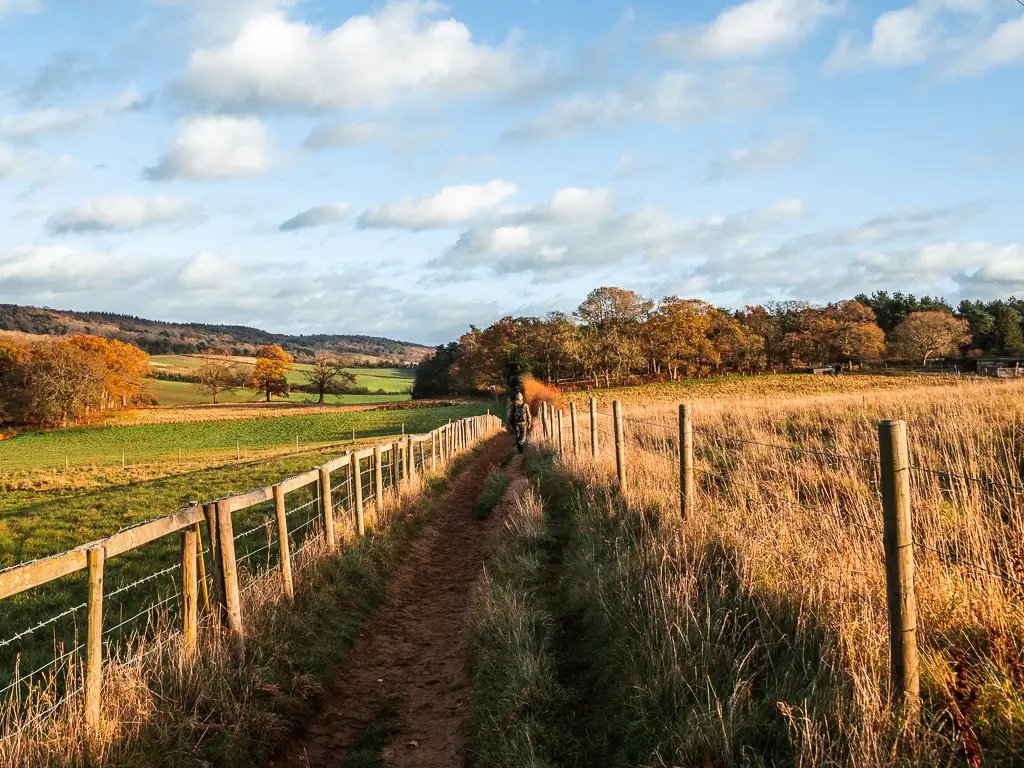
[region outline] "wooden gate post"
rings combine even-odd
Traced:
[[[619,489],[620,493],[624,493],[626,489],[626,463],[624,437],[624,432],[620,401],[616,400],[613,404],[616,467]]]
[[[572,452],[574,456],[578,454],[578,440],[577,417],[577,410],[575,402],[570,402],[570,422],[571,432]]]
[[[890,644],[890,667],[893,695],[897,704],[913,703],[919,699],[920,689],[917,638],[917,611],[914,584],[914,560],[911,512],[910,469],[906,422],[885,420],[879,423],[879,445],[881,465],[881,486],[883,505],[884,540]]]
[[[321,490],[322,513],[324,524],[325,536],[329,552],[337,549],[335,533],[330,470],[325,466],[319,469],[319,475]]]
[[[230,499],[223,499],[217,502],[217,517],[222,569],[225,593],[225,603],[231,650],[234,660],[239,664],[245,664],[245,645],[240,603],[240,595],[233,533],[232,510],[232,503]]]
[[[294,587],[291,566],[290,544],[288,534],[285,494],[282,485],[274,485],[273,492],[275,507],[275,513],[278,533],[280,564],[283,582],[283,590],[288,604],[294,603]]]
[[[355,507],[357,532],[360,537],[365,536],[365,527],[362,488],[361,469],[358,454],[354,452],[351,459],[352,464],[355,499]]]
[[[226,620],[226,603],[218,519],[218,506],[215,501],[204,505],[204,512],[207,522],[209,538],[209,548],[211,559],[211,571],[213,610],[217,617],[217,621],[222,622]]]
[[[692,406],[685,404],[679,404],[679,440],[680,462],[680,515],[683,520],[693,510],[693,441],[692,418]]]
[[[380,444],[373,447],[373,456],[374,468],[373,472],[374,482],[374,499],[375,509],[379,511],[383,509],[383,477],[382,473],[383,469],[382,454],[382,450]]]
[[[198,638],[197,539],[194,529],[189,528],[182,531],[182,580],[183,626],[184,649],[186,657],[192,657],[196,649]]]
[[[590,408],[590,440],[592,457],[597,458],[599,450],[597,422],[597,402],[595,398],[590,398],[589,404]]]
[[[102,656],[104,575],[105,551],[103,545],[87,549],[88,580],[88,603],[85,678],[84,682],[85,704],[84,716],[86,729],[85,738],[86,755],[92,754],[100,735],[101,711],[102,675],[103,660]]]

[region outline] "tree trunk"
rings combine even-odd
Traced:
[[[322,405],[325,401],[325,392],[323,387],[319,387],[319,396],[318,403]]]
[[[268,380],[266,387],[266,401],[267,403],[271,402],[271,385],[269,381]]]

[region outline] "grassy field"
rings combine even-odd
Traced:
[[[199,393],[193,383],[154,379],[149,382],[148,387],[161,406],[177,406],[210,403],[210,397]],[[353,394],[324,396],[327,404],[372,404],[390,402],[402,402],[411,399],[411,394],[403,392],[380,395],[367,395]],[[246,390],[232,390],[218,394],[219,403],[242,403],[261,402],[265,399],[261,394]],[[285,402],[317,402],[317,396],[307,393],[293,392]],[[382,385],[373,384],[374,390]],[[359,386],[371,386],[361,382]]]
[[[596,462],[586,453],[559,461],[534,453],[527,468],[543,494],[543,533],[529,533],[539,563],[524,565],[484,589],[479,619],[493,629],[477,639],[477,657],[488,660],[477,733],[496,733],[494,697],[503,696],[502,710],[516,712],[516,737],[480,765],[515,765],[514,743],[547,747],[532,765],[660,765],[811,766],[1019,765],[1024,749],[1024,570],[1024,435],[1024,385],[1010,382],[969,381],[941,386],[908,386],[893,389],[823,394],[736,391],[697,402],[695,412],[695,502],[686,520],[679,520],[677,414],[674,404],[626,405],[627,492],[615,492],[615,464],[606,435]],[[905,419],[909,428],[913,506],[921,682],[921,713],[905,718],[891,705],[885,577],[876,428],[881,419]],[[525,631],[515,612],[532,610],[531,631]]]
[[[127,463],[177,460],[179,449],[185,458],[222,455],[226,452],[259,450],[298,444],[306,447],[352,439],[353,429],[357,438],[399,433],[404,423],[406,432],[426,432],[444,421],[484,412],[487,406],[470,405],[448,408],[419,408],[291,415],[274,418],[256,418],[131,426],[87,427],[48,432],[31,432],[0,442],[0,473],[88,465],[100,467]]]
[[[387,368],[381,369],[351,368],[346,370],[356,376],[355,386],[368,388],[372,393],[380,390],[395,397],[348,395],[330,396],[327,402],[350,404],[365,402],[382,402],[407,399],[413,383],[414,370],[404,368]],[[210,402],[209,397],[198,392],[196,385],[186,382],[158,380],[150,382],[150,389],[161,405],[180,405]],[[154,370],[172,373],[194,373],[209,361],[205,357],[189,355],[154,355],[149,360]],[[260,393],[244,390],[232,390],[219,396],[220,402],[249,402],[261,400]],[[304,364],[297,364],[287,377],[292,385],[307,383],[304,374],[312,367]],[[254,364],[254,358],[217,358],[233,361],[239,366],[250,367]],[[310,394],[294,393],[290,399],[303,401],[316,398]]]
[[[594,396],[602,407],[610,407],[611,401],[618,399],[624,403],[638,406],[685,402],[709,399],[757,399],[767,397],[777,397],[836,394],[888,390],[904,390],[910,387],[943,387],[958,382],[955,377],[932,375],[910,376],[893,376],[846,373],[839,376],[799,374],[771,374],[760,376],[727,376],[702,379],[687,379],[676,382],[568,393],[564,395],[564,400],[584,405]]]

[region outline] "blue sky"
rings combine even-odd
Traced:
[[[617,284],[655,297],[676,294],[734,307],[771,299],[835,300],[878,288],[984,299],[1024,293],[1024,136],[1024,8],[1013,0],[658,2],[628,4],[561,0],[334,2],[205,0],[0,0],[0,302],[115,311],[169,320],[243,323],[278,331],[372,333],[435,344],[505,315],[574,308],[593,287]]]

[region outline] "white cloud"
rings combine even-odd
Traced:
[[[778,102],[788,90],[787,78],[781,71],[770,68],[740,67],[702,76],[680,71],[664,72],[655,82],[639,87],[613,90],[597,95],[581,93],[560,99],[551,110],[524,122],[507,132],[503,138],[513,141],[535,141],[569,136],[587,129],[614,127],[632,121],[641,121],[676,125],[721,117],[767,107]]]
[[[896,68],[923,64],[937,56],[954,54],[966,47],[974,51],[958,54],[967,67],[977,65],[968,63],[974,53],[980,53],[983,60],[988,54],[981,51],[987,45],[992,44],[995,59],[1012,58],[1016,42],[1012,33],[1000,40],[998,31],[990,38],[978,34],[991,24],[990,8],[981,0],[917,0],[905,7],[884,12],[873,21],[870,40],[862,43],[855,33],[848,31],[843,34],[825,64],[824,71],[831,73],[868,68]],[[989,64],[981,64],[986,69]]]
[[[94,232],[135,229],[156,225],[177,222],[195,218],[198,214],[198,208],[182,199],[166,196],[148,197],[139,195],[126,194],[98,197],[57,213],[48,219],[47,226],[53,233]]]
[[[23,159],[13,150],[0,144],[0,180],[10,177],[21,170],[24,166]]]
[[[0,136],[10,141],[28,141],[42,136],[66,133],[96,122],[111,118],[123,113],[141,109],[145,103],[139,91],[134,85],[120,94],[109,99],[86,102],[68,109],[52,107],[22,113],[5,115],[0,121]]]
[[[344,220],[348,215],[351,206],[346,202],[317,206],[304,211],[283,222],[279,227],[280,231],[292,231],[331,224]]]
[[[110,253],[83,251],[60,245],[35,245],[0,249],[0,294],[17,303],[26,303],[30,297],[37,303],[47,303],[50,297],[67,297],[78,293],[103,294],[116,288],[134,285],[140,289],[152,265],[137,259],[122,259]]]
[[[353,16],[336,28],[327,30],[287,18],[283,12],[256,13],[244,23],[234,38],[222,46],[195,51],[190,57],[184,87],[196,98],[224,107],[286,106],[302,110],[353,109],[369,105],[388,105],[406,96],[432,98],[504,90],[517,83],[519,66],[511,42],[499,47],[475,44],[469,29],[455,19],[438,17],[444,6],[430,0],[394,0],[372,15]]]
[[[584,190],[569,188],[556,191],[548,202],[529,208],[507,211],[464,232],[452,248],[430,264],[443,270],[446,276],[474,279],[476,269],[501,274],[532,274],[535,281],[613,265],[623,269],[634,269],[676,257],[695,257],[720,253],[758,241],[764,234],[805,214],[801,200],[784,200],[763,209],[697,221],[679,220],[664,209],[650,205],[626,212],[615,212],[610,194],[603,190]]]
[[[266,126],[255,118],[242,118],[222,116],[201,116],[185,119],[179,123],[173,145],[155,167],[147,169],[146,176],[152,179],[163,179],[181,177],[197,180],[208,180],[241,176],[253,176],[264,172],[270,168],[270,142]]]
[[[630,180],[639,178],[654,170],[652,166],[636,153],[631,151],[626,151],[619,157],[613,177],[616,180]]]
[[[808,39],[819,27],[824,20],[839,13],[839,5],[825,0],[749,0],[741,4],[727,8],[704,30],[681,30],[666,32],[658,37],[657,44],[663,52],[679,56],[715,59],[759,58],[782,48],[791,47]]]
[[[418,198],[407,197],[399,202],[382,205],[368,210],[359,217],[358,224],[359,228],[398,228],[416,230],[439,228],[468,221],[503,202],[517,191],[517,185],[501,180],[494,180],[482,185],[459,185],[445,187],[435,194]]]
[[[316,126],[310,132],[303,144],[306,149],[315,150],[344,147],[353,147],[368,143],[380,138],[385,131],[383,127],[373,123],[337,123]]]
[[[711,162],[711,178],[720,178],[738,176],[771,171],[798,163],[806,157],[808,150],[808,139],[804,133],[792,133],[756,145],[744,147],[734,150],[727,156]]]
[[[951,74],[958,76],[977,75],[994,68],[1014,64],[1024,64],[1024,14],[1016,19],[1004,22],[995,29],[990,36],[978,42],[955,61],[951,69]]]
[[[183,290],[206,290],[222,292],[226,285],[232,286],[232,292],[241,291],[249,279],[250,271],[245,269],[243,265],[219,254],[211,252],[201,252],[183,265],[177,277],[177,283]]]

